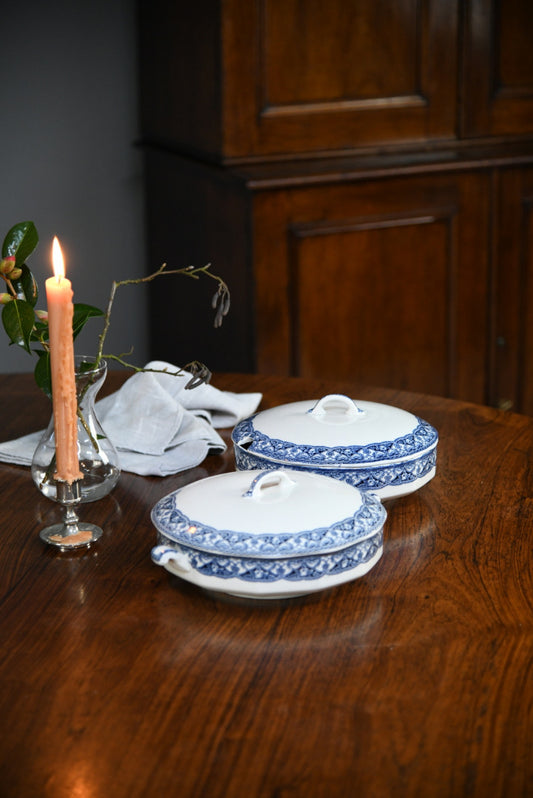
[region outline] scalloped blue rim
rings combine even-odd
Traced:
[[[239,441],[247,438],[251,439],[246,451],[255,455],[273,460],[281,464],[285,463],[318,466],[335,466],[344,465],[353,466],[359,464],[367,465],[372,463],[404,459],[423,452],[438,442],[438,432],[431,424],[417,417],[417,425],[412,432],[393,440],[361,445],[331,447],[324,445],[297,444],[279,439],[269,437],[254,427],[254,419],[260,414],[256,414],[239,422],[235,427],[231,436],[235,447],[243,448]]]
[[[176,507],[175,498],[184,489],[179,489],[160,500],[154,507],[151,514],[152,521],[158,532],[173,540],[199,551],[214,554],[218,553],[233,556],[251,556],[261,558],[276,558],[300,555],[321,554],[337,550],[360,541],[373,534],[384,525],[387,512],[377,497],[370,493],[362,494],[362,504],[352,517],[343,519],[331,526],[296,532],[283,532],[259,534],[223,529],[217,529],[189,518]]]
[[[391,464],[378,464],[364,468],[351,468],[343,467],[337,468],[290,464],[290,470],[314,473],[345,482],[363,492],[376,492],[409,484],[427,476],[436,468],[437,450],[434,448],[418,458]],[[236,446],[234,452],[237,471],[254,470],[278,470],[281,465],[264,459]]]
[[[153,548],[151,554],[153,562],[161,566],[167,551],[175,551],[188,557],[192,569],[202,575],[222,580],[237,579],[250,583],[278,583],[282,581],[307,583],[326,577],[330,577],[359,569],[373,559],[381,556],[383,548],[383,528],[371,536],[339,551],[316,556],[266,559],[243,557],[222,556],[199,551],[177,544],[170,546],[164,540],[162,545]]]

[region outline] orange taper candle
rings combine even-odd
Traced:
[[[79,467],[77,444],[77,413],[73,337],[73,310],[71,282],[64,277],[64,260],[58,240],[56,236],[53,241],[52,257],[54,272],[54,277],[46,279],[46,289],[48,312],[50,355],[56,452],[56,478],[69,484],[82,477]]]

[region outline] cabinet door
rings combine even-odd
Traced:
[[[491,387],[491,403],[504,408],[533,415],[533,169],[509,169],[501,173],[499,181],[498,208],[496,216],[497,230],[495,312],[495,363],[493,371],[494,377]]]
[[[305,3],[300,0],[228,0],[223,7],[223,51],[224,77],[222,106],[224,110],[224,152],[228,158],[348,150],[366,145],[397,142],[414,142],[455,137],[456,124],[457,0],[359,0],[314,0]]]
[[[265,192],[256,196],[254,209],[257,358],[258,371],[328,378],[352,378],[376,385],[419,391],[482,402],[486,400],[488,293],[487,247],[489,188],[486,175],[467,174],[403,178]]]
[[[466,4],[466,22],[464,60],[464,94],[462,132],[465,137],[481,136],[518,135],[533,132],[533,3],[529,0],[470,0]]]

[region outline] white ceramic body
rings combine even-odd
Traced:
[[[435,476],[438,435],[431,425],[410,413],[391,406],[370,402],[355,402],[347,397],[332,395],[317,401],[298,402],[264,411],[240,422],[235,428],[232,435],[237,470],[287,468],[319,474],[343,481],[361,490],[375,493],[382,501],[407,495],[423,486]]]
[[[170,572],[202,588],[250,598],[282,598],[315,592],[358,578],[368,572],[383,554],[383,528],[387,514],[379,499],[372,494],[364,494],[348,485],[314,474],[305,474],[288,470],[268,471],[234,472],[200,480],[161,499],[152,510],[152,520],[158,532],[158,544],[152,550],[152,560]]]
[[[321,558],[308,558],[307,568],[314,574],[317,566],[324,570],[322,575],[309,578],[300,577],[295,581],[281,577],[266,581],[244,579],[241,577],[218,577],[212,567],[240,573],[261,565],[248,559],[238,557],[216,558],[182,547],[160,535],[161,543],[152,550],[152,558],[155,563],[164,567],[168,572],[204,589],[244,598],[263,599],[278,599],[295,597],[309,594],[331,588],[354,580],[363,576],[372,569],[381,557],[383,552],[383,534],[382,529],[364,543],[367,551],[363,551],[363,546],[358,543],[358,551],[349,550],[326,555]],[[294,561],[284,561],[280,559],[273,564],[281,569],[294,567]],[[299,566],[302,571],[306,566],[305,558],[299,558]],[[206,564],[212,568],[209,572],[203,569]]]
[[[331,468],[317,466],[309,467],[294,465],[287,465],[258,456],[247,451],[241,446],[234,444],[235,463],[238,470],[277,469],[282,467],[309,472],[343,481],[362,491],[372,492],[384,501],[405,496],[419,489],[436,475],[436,446],[419,458],[398,463],[381,464],[364,468],[350,468],[346,466]]]

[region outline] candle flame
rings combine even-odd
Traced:
[[[65,276],[64,260],[61,248],[57,236],[55,236],[53,240],[52,251],[52,259],[54,275],[58,282]]]

